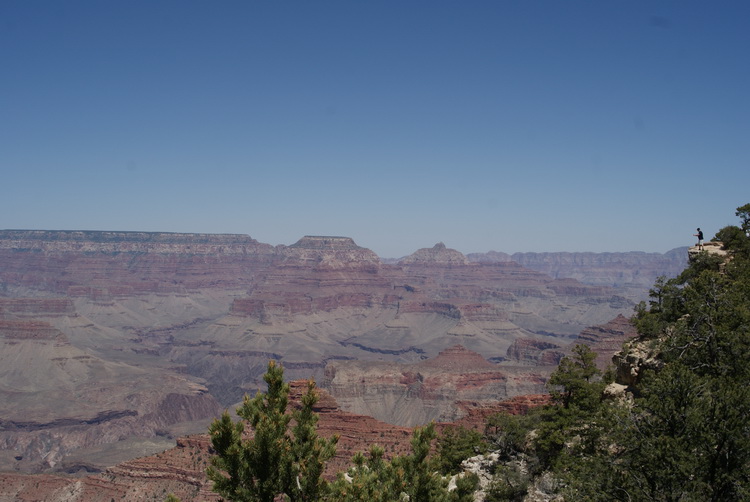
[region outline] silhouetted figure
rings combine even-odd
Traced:
[[[700,228],[697,228],[697,233],[693,235],[698,238],[698,242],[697,246],[698,246],[700,250],[703,250],[703,240],[704,238],[703,233]]]

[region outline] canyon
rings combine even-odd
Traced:
[[[112,472],[113,466],[162,451],[187,434],[200,433],[223,408],[233,408],[245,394],[263,388],[262,377],[269,359],[280,361],[289,380],[314,378],[343,412],[404,428],[434,420],[448,422],[462,421],[503,400],[544,393],[546,378],[574,343],[595,345],[603,365],[626,337],[634,335],[627,319],[658,275],[674,275],[687,255],[678,250],[662,255],[644,253],[509,255],[494,252],[467,256],[440,243],[398,260],[384,260],[347,237],[306,236],[290,246],[263,244],[246,235],[125,232],[0,230],[0,470],[20,472]]]
[[[205,474],[211,454],[209,436],[205,433],[178,437],[174,446],[154,454],[132,459],[107,468],[101,472],[80,476],[65,476],[57,474],[29,474],[10,472],[0,472],[0,501],[91,502],[110,502],[114,500],[133,500],[163,502],[168,494],[174,494],[184,502],[220,501],[220,497],[211,491],[211,486]],[[320,399],[314,408],[319,417],[317,431],[323,437],[339,436],[336,454],[326,465],[325,476],[329,479],[349,467],[353,455],[358,452],[366,452],[374,443],[384,448],[386,458],[408,453],[412,429],[392,425],[367,416],[343,411],[333,397],[324,390],[320,390]],[[439,427],[457,425],[472,428],[482,428],[487,415],[498,412],[523,413],[548,401],[546,395],[519,396],[519,397],[478,409],[474,409],[461,421],[454,424],[439,424]],[[302,394],[306,389],[306,381],[291,382],[290,407],[297,407]]]

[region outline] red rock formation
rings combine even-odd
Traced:
[[[158,454],[128,461],[108,469],[104,473],[77,478],[45,475],[0,474],[0,500],[43,500],[51,502],[108,502],[113,498],[117,500],[163,500],[167,493],[174,493],[184,502],[221,500],[210,489],[210,483],[204,475],[210,456],[210,439],[207,434],[179,438],[175,447]],[[347,469],[352,457],[357,451],[366,451],[374,444],[380,444],[385,450],[386,459],[408,452],[411,429],[390,425],[366,416],[355,415],[341,411],[333,398],[324,391],[320,391],[320,400],[314,409],[319,413],[318,432],[323,437],[339,436],[336,456],[328,462],[326,472],[328,478],[335,478],[335,473]],[[306,381],[291,382],[290,407],[298,406],[299,398],[306,390]]]
[[[53,341],[62,344],[68,343],[64,334],[46,322],[29,320],[0,320],[0,339],[4,340],[6,344],[13,345],[18,343],[11,340],[24,340]]]
[[[112,296],[188,290],[198,288],[234,288],[247,286],[255,272],[274,260],[273,246],[259,243],[245,235],[230,235],[123,232],[0,231],[0,257],[2,280],[9,285],[27,287],[75,296],[105,294]]]
[[[532,339],[525,338],[521,339],[516,339],[508,349],[507,354],[508,360],[520,363],[530,363],[534,365],[546,366],[557,365],[561,359],[565,356],[565,352],[559,344],[537,339]]]
[[[467,401],[479,403],[497,402],[519,394],[538,393],[544,391],[545,374],[534,369],[525,369],[499,366],[491,363],[478,354],[458,345],[439,353],[437,357],[418,363],[406,364],[347,361],[330,363],[326,368],[325,378],[322,384],[346,410],[371,415],[385,421],[405,425],[416,425],[433,420],[451,422],[461,417],[465,411],[455,403]]]
[[[602,325],[589,327],[582,331],[576,342],[588,345],[597,355],[596,362],[598,367],[603,370],[608,367],[611,363],[613,355],[621,350],[624,342],[637,336],[637,330],[630,320],[622,315],[620,315],[608,323]]]
[[[491,363],[479,354],[469,350],[460,345],[456,345],[442,351],[436,357],[417,364],[421,368],[430,368],[438,371],[442,371],[454,373],[470,372],[479,370],[492,371],[496,370],[497,366]]]
[[[434,263],[466,265],[468,261],[466,257],[456,250],[447,248],[441,241],[432,248],[423,248],[408,256],[398,261],[403,264],[428,263],[434,264]]]
[[[54,317],[75,315],[75,308],[72,301],[68,298],[16,298],[12,299],[4,298],[0,298],[0,317]]]
[[[545,405],[550,403],[550,394],[531,394],[517,396],[501,402],[486,402],[464,401],[458,402],[457,405],[465,411],[465,415],[453,424],[444,424],[448,426],[456,425],[480,431],[484,431],[487,421],[489,417],[498,413],[506,413],[514,415],[523,415],[533,408]]]

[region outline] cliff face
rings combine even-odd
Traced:
[[[581,332],[576,342],[587,345],[597,354],[596,362],[598,367],[603,370],[612,363],[614,356],[620,353],[625,343],[633,339],[637,336],[637,331],[635,327],[628,318],[621,315],[604,325],[589,327]]]
[[[181,291],[199,288],[229,288],[246,287],[255,272],[274,259],[274,248],[243,235],[179,234],[172,233],[49,231],[7,231],[0,231],[0,259],[2,263],[2,281],[6,287],[23,287],[71,296],[102,297]]]
[[[206,324],[200,333],[192,329],[180,332],[182,339],[191,338],[191,344],[163,343],[172,361],[183,364],[189,372],[207,380],[212,393],[225,403],[236,402],[245,391],[255,392],[268,358],[282,359],[292,378],[322,377],[326,363],[344,360],[418,362],[458,343],[495,361],[506,361],[508,347],[518,338],[537,340],[557,339],[564,344],[586,326],[603,322],[632,309],[632,304],[607,287],[585,285],[570,279],[556,280],[513,263],[467,263],[458,252],[440,246],[415,253],[419,258],[394,265],[381,265],[374,254],[345,238],[305,237],[294,245],[275,250],[281,258],[256,275],[247,294],[234,298],[227,314]]]

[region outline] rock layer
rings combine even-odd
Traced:
[[[269,359],[281,360],[289,378],[323,378],[326,365],[335,364],[342,382],[348,360],[368,364],[409,364],[411,369],[394,371],[397,377],[373,373],[374,382],[386,391],[382,396],[352,381],[350,388],[336,387],[354,401],[383,409],[387,399],[400,402],[404,392],[419,399],[427,411],[418,411],[414,401],[403,408],[404,424],[432,417],[452,419],[463,414],[450,399],[482,402],[488,395],[505,396],[537,390],[536,368],[545,368],[556,349],[544,344],[566,347],[587,326],[601,324],[633,308],[615,289],[550,277],[512,262],[472,263],[461,254],[440,244],[420,251],[396,264],[383,264],[374,253],[346,237],[307,236],[290,246],[271,246],[242,235],[106,232],[0,231],[0,358],[0,391],[5,406],[2,417],[9,428],[2,432],[7,455],[0,455],[2,465],[32,469],[60,468],[77,450],[118,443],[137,434],[150,439],[167,436],[183,422],[203,418],[263,386],[262,377]],[[444,350],[459,345],[494,363],[447,376],[430,366],[429,358],[446,359]]]
[[[680,247],[666,253],[624,252],[597,253],[581,252],[515,253],[511,255],[499,252],[475,253],[467,255],[468,260],[479,262],[500,262],[513,261],[525,267],[545,274],[555,278],[572,278],[586,284],[616,287],[622,295],[632,300],[638,301],[647,299],[648,291],[659,276],[673,277],[679,274],[687,265],[688,247]]]
[[[322,384],[346,410],[375,417],[386,422],[409,426],[420,425],[431,421],[452,422],[464,416],[467,411],[457,403],[483,403],[496,402],[518,395],[545,392],[544,383],[546,379],[544,371],[516,368],[502,368],[486,360],[479,354],[458,345],[441,352],[434,358],[417,363],[409,364],[351,361],[329,363]]]

